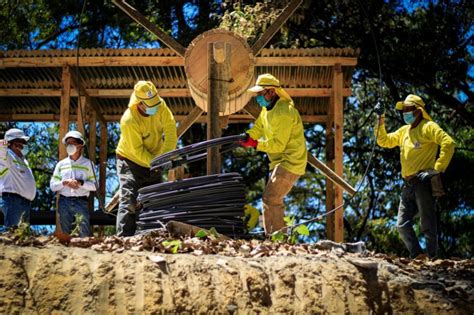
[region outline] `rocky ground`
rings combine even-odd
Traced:
[[[474,260],[451,259],[431,261],[427,259],[412,260],[373,253],[365,250],[363,244],[337,244],[327,241],[311,244],[293,245],[266,241],[218,240],[210,236],[172,239],[167,233],[155,233],[127,238],[111,237],[103,238],[73,239],[64,244],[54,237],[20,237],[6,234],[0,237],[0,313],[75,314],[145,314],[187,312],[204,314],[213,313],[245,314],[250,313],[318,313],[371,313],[470,314],[474,313]]]

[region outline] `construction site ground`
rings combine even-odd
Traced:
[[[251,240],[231,240],[219,241],[211,237],[170,239],[168,235],[157,232],[146,235],[123,238],[117,237],[73,239],[67,244],[60,243],[56,237],[26,237],[10,234],[0,235],[0,314],[149,314],[172,313],[223,314],[276,313],[313,314],[389,314],[393,313],[422,314],[474,314],[474,261],[457,259],[410,259],[375,253],[365,250],[363,244],[352,246],[325,241],[312,244],[291,244]]]

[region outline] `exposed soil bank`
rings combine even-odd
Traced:
[[[474,313],[474,264],[472,260],[462,260],[412,261],[380,255],[347,253],[340,250],[319,250],[310,254],[278,255],[267,257],[232,257],[221,255],[169,254],[127,250],[120,252],[101,252],[87,248],[67,247],[60,245],[47,245],[41,248],[33,247],[21,247],[0,242],[0,314],[25,313],[49,314],[54,313],[87,314],[140,314],[185,312],[205,314],[212,313],[296,313],[300,314],[323,313],[385,313],[468,314]]]

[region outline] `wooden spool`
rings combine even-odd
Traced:
[[[208,43],[219,42],[231,43],[231,81],[229,85],[229,92],[224,112],[219,113],[220,116],[226,116],[238,112],[248,103],[253,95],[246,90],[253,85],[254,80],[254,67],[255,61],[251,49],[246,40],[230,31],[215,29],[201,34],[192,41],[186,51],[185,56],[185,70],[190,91],[193,98],[197,106],[207,113],[208,109],[207,105],[208,73]]]

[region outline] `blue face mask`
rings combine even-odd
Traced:
[[[409,112],[404,112],[403,114],[403,118],[405,122],[405,123],[411,125],[414,121],[415,123],[416,117],[414,115],[413,111]]]
[[[270,101],[268,101],[266,100],[264,95],[258,95],[257,97],[256,95],[256,100],[259,105],[266,108],[267,107],[270,105]]]
[[[153,106],[155,107],[145,107],[145,113],[150,116],[152,116],[156,114],[157,112],[158,106]]]

